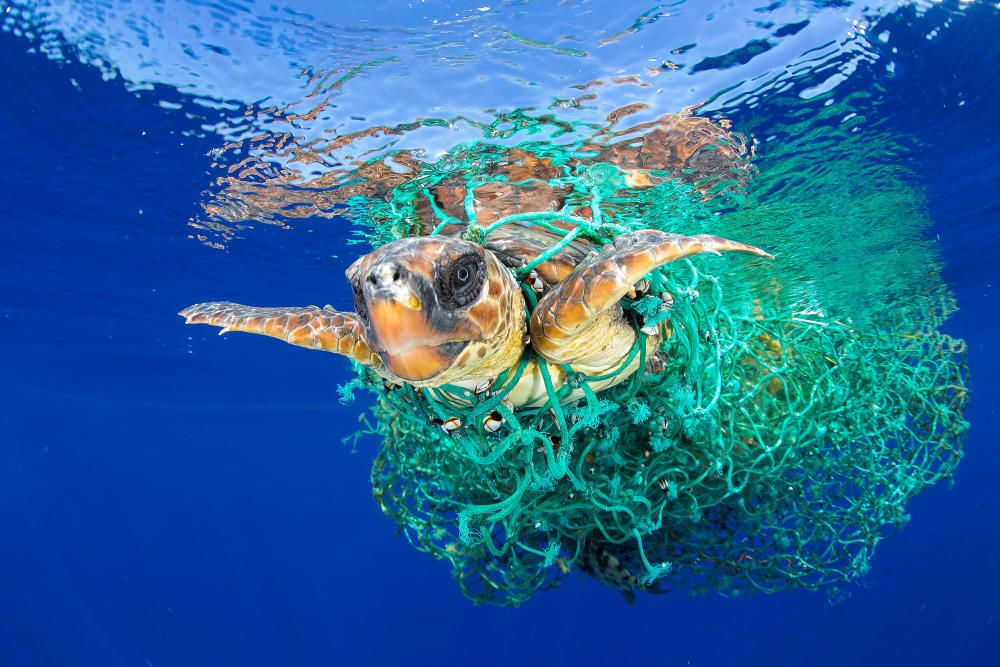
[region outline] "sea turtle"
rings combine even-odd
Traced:
[[[526,324],[524,298],[507,260],[521,249],[515,238],[506,239],[500,251],[490,240],[483,245],[455,237],[413,237],[394,241],[357,260],[346,272],[354,294],[355,312],[339,312],[328,306],[260,308],[228,302],[194,304],[179,313],[190,323],[202,323],[280,338],[293,344],[345,355],[373,369],[391,383],[430,388],[450,384],[481,392],[504,370],[516,366],[529,344],[548,364],[556,390],[565,382],[561,364],[588,375],[603,375],[620,367],[631,351],[637,332],[618,303],[650,271],[672,261],[702,252],[737,251],[769,256],[755,247],[709,235],[685,236],[645,229],[616,239],[565,273],[565,256],[558,266],[538,267],[539,281],[553,286],[539,301]],[[508,399],[514,406],[542,404],[546,399],[546,390],[536,361],[532,361]],[[622,372],[592,385],[595,392],[623,381],[638,369],[638,356]],[[659,327],[646,338],[649,355],[656,351],[665,332]],[[526,244],[519,260],[528,262],[530,245]]]
[[[514,406],[541,406],[548,399],[539,363],[546,363],[556,391],[567,381],[563,365],[590,376],[610,375],[590,385],[596,391],[615,385],[639,370],[639,355],[615,374],[628,358],[638,334],[618,303],[651,271],[670,262],[702,252],[737,251],[770,258],[768,253],[749,245],[710,235],[684,236],[651,229],[620,236],[600,248],[580,237],[534,268],[530,282],[540,297],[529,318],[525,318],[525,299],[514,273],[559,240],[559,236],[527,221],[513,222],[492,232],[482,244],[465,239],[466,220],[428,234],[433,225],[417,223],[418,235],[389,242],[354,262],[345,273],[353,290],[355,312],[339,312],[328,306],[261,308],[226,302],[201,303],[180,311],[189,323],[202,323],[280,338],[293,344],[345,355],[377,372],[389,383],[426,387],[457,386],[482,394],[504,370],[517,366],[528,345],[537,353],[506,398]],[[544,210],[561,194],[545,184],[551,162],[516,149],[495,163],[517,176],[476,189],[472,210],[478,212],[475,227],[483,217]],[[652,170],[663,170],[669,159],[657,155],[681,156],[682,160],[702,159],[703,136],[695,147],[659,138],[664,150],[644,145],[624,151],[604,151],[597,157],[623,171],[628,188],[649,187]],[[435,207],[460,214],[466,193],[445,180],[434,189]],[[647,354],[654,354],[669,329],[662,326],[647,331]],[[509,182],[532,180],[542,186],[519,187]],[[580,389],[565,393],[564,402],[580,397]],[[448,399],[463,405],[461,397],[449,393]]]

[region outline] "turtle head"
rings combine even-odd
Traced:
[[[476,376],[477,367],[508,361],[495,359],[498,354],[510,354],[503,342],[513,328],[523,326],[521,294],[508,270],[489,252],[479,245],[452,237],[420,237],[402,239],[388,244],[357,260],[346,272],[353,289],[356,312],[366,329],[368,343],[390,371],[405,380],[421,384],[431,384]]]

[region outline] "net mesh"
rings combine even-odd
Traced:
[[[596,393],[589,388],[596,379],[563,367],[570,382],[542,407],[510,409],[502,391],[478,394],[455,387],[424,390],[386,385],[373,372],[357,366],[358,378],[341,389],[346,399],[359,387],[375,392],[374,420],[357,435],[374,434],[383,440],[372,469],[373,496],[414,547],[449,562],[464,594],[478,602],[517,604],[578,570],[624,592],[678,590],[728,594],[796,588],[837,590],[866,572],[877,543],[907,522],[906,502],[928,485],[950,477],[961,456],[967,388],[964,344],[938,330],[954,306],[943,288],[930,286],[909,308],[883,313],[875,324],[791,302],[779,277],[760,260],[699,256],[665,266],[649,275],[649,296],[621,302],[637,329],[665,322],[673,333],[662,342],[657,372],[637,373],[616,387]],[[417,234],[457,234],[481,242],[506,224],[536,225],[552,231],[553,247],[517,272],[530,311],[537,297],[529,282],[532,267],[578,237],[598,247],[625,233],[652,227],[674,232],[702,229],[726,203],[745,172],[693,182],[671,173],[642,191],[624,187],[626,173],[613,163],[582,160],[569,149],[542,142],[517,146],[526,155],[544,156],[555,169],[543,184],[570,192],[564,206],[503,216],[488,225],[477,224],[477,193],[497,182],[531,191],[539,179],[514,180],[492,167],[512,150],[488,144],[464,146],[379,194],[353,197],[351,215],[364,224],[374,245]],[[461,181],[461,203],[448,211],[432,190]],[[529,347],[521,362],[493,385],[512,387],[534,354]],[[503,421],[496,433],[481,429],[482,420],[496,411]],[[645,357],[645,336],[640,332],[631,354]],[[583,399],[563,403],[572,388],[583,390]],[[447,393],[463,396],[469,407],[455,407]],[[451,420],[463,425],[449,432],[439,426]]]

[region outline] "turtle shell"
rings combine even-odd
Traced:
[[[743,139],[711,120],[684,113],[665,115],[655,120],[618,130],[607,129],[557,158],[543,156],[538,144],[511,148],[480,143],[449,156],[450,163],[468,165],[434,179],[431,187],[415,190],[407,235],[422,236],[431,234],[460,235],[469,228],[466,210],[467,184],[470,180],[487,180],[474,190],[475,221],[481,228],[511,214],[562,210],[587,220],[594,216],[589,199],[572,181],[584,179],[599,180],[607,195],[600,212],[605,219],[615,219],[615,207],[636,198],[637,192],[668,180],[678,180],[707,193],[722,180],[745,181],[749,170]],[[341,197],[359,196],[389,202],[400,187],[411,187],[426,175],[425,166],[404,152],[370,162],[357,170],[351,184],[341,189]],[[559,241],[561,235],[527,222],[512,222],[491,232],[483,245],[511,268],[523,267]],[[539,278],[549,286],[559,283],[590,253],[599,249],[600,243],[578,237],[553,257],[534,268]],[[574,225],[567,220],[549,223],[570,231]],[[627,113],[608,118],[614,124]]]

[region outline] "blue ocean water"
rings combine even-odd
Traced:
[[[1000,259],[1000,11],[994,3],[728,3],[396,2],[275,4],[232,2],[58,2],[5,4],[0,46],[4,170],[0,174],[0,518],[0,665],[107,665],[520,664],[1000,664],[1000,498],[994,489],[1000,461],[994,447],[1000,362],[995,282]],[[959,309],[944,328],[968,342],[973,389],[970,436],[953,484],[931,487],[911,502],[907,528],[879,545],[871,572],[838,605],[806,591],[743,597],[642,596],[633,604],[581,575],[515,609],[473,606],[456,588],[446,565],[413,551],[371,499],[369,467],[376,445],[342,446],[364,404],[340,404],[335,387],[350,376],[346,362],[261,339],[186,327],[177,310],[212,297],[257,304],[316,303],[351,308],[343,271],[363,249],[353,228],[325,211],[300,217],[290,208],[252,210],[230,199],[234,143],[285,131],[300,145],[373,127],[436,118],[392,145],[436,153],[461,142],[495,109],[556,106],[595,79],[605,82],[586,117],[639,101],[662,113],[701,102],[757,141],[760,170],[774,168],[775,144],[805,136],[827,145],[831,163],[843,158],[836,128],[862,116],[861,162],[901,164],[931,223],[921,234],[936,243]],[[310,118],[317,81],[338,83],[322,90],[329,103]],[[297,159],[272,150],[271,162],[289,168]],[[298,168],[318,178],[335,162]],[[832,120],[823,109],[854,105]],[[290,119],[268,109],[289,109],[305,117]]]

